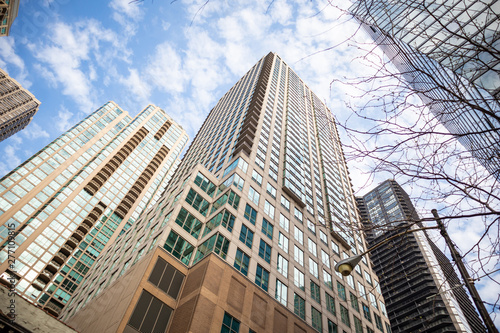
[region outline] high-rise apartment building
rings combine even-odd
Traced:
[[[0,270],[4,279],[13,280],[19,294],[57,315],[70,299],[77,286],[81,283],[101,252],[122,233],[132,226],[142,210],[157,201],[179,163],[179,156],[188,139],[184,130],[178,125],[160,108],[150,105],[133,118],[112,102],[108,102],[1,179],[0,184]]]
[[[346,164],[331,112],[278,55],[271,53],[263,58],[230,89],[210,112],[159,202],[146,210],[134,225],[103,253],[87,279],[60,318],[81,332],[109,331],[128,332],[287,332],[390,332],[383,301],[378,288],[377,279],[366,259],[358,268],[355,276],[345,277],[334,272],[336,262],[365,248],[363,236],[356,231],[359,221]]]
[[[20,0],[0,0],[0,37],[9,35],[10,29],[11,26],[18,14]]]
[[[499,55],[500,35],[500,1],[477,1],[449,0],[438,2],[420,1],[357,0],[350,9],[355,18],[359,21],[364,29],[380,47],[434,115],[485,168],[496,178],[500,180],[500,148],[498,144],[500,140],[500,59]]]
[[[483,325],[449,260],[444,254],[432,241],[424,230],[406,234],[389,241],[371,252],[370,257],[380,282],[393,332],[486,332]],[[395,180],[387,180],[361,198],[356,198],[366,232],[368,244],[372,246],[381,242],[406,230],[416,229],[423,226],[418,223],[419,217],[407,194]]]
[[[19,131],[25,128],[30,122],[38,110],[40,103],[30,92],[22,87],[17,81],[12,78],[4,71],[0,68],[0,142]]]

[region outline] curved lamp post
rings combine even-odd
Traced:
[[[467,271],[460,255],[451,239],[447,233],[443,224],[439,217],[436,209],[432,209],[432,213],[437,223],[437,226],[431,227],[425,227],[417,229],[411,229],[392,236],[376,244],[362,253],[339,261],[335,266],[335,270],[345,276],[350,275],[363,256],[395,238],[411,233],[429,229],[439,229],[447,245],[450,249],[451,255],[460,273],[465,285],[469,291],[481,317],[487,328],[489,333],[499,333],[483,303],[475,286]]]
[[[361,260],[363,256],[369,253],[384,244],[390,241],[403,235],[425,230],[430,229],[439,229],[438,225],[433,227],[424,227],[416,229],[410,229],[387,238],[380,242],[358,255],[352,256],[348,258],[342,260],[338,262],[335,266],[335,271],[340,272],[344,276],[350,275],[354,269]]]

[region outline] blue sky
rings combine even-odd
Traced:
[[[374,66],[362,66],[358,58],[363,52],[352,42],[339,44],[355,33],[357,25],[325,1],[296,0],[210,1],[204,6],[205,0],[147,0],[142,3],[132,3],[128,0],[94,1],[47,0],[22,0],[18,16],[11,29],[11,36],[0,38],[0,66],[34,94],[42,103],[39,111],[26,129],[0,143],[0,177],[20,164],[77,122],[109,100],[113,100],[133,116],[150,103],[157,105],[163,109],[185,128],[192,140],[210,110],[221,96],[253,65],[271,50],[278,53],[328,106],[339,120],[346,119],[350,114],[344,103],[351,92],[348,86],[331,84],[333,80],[366,75]],[[466,223],[454,225],[450,232],[463,249],[468,249],[477,241],[485,225]],[[354,164],[350,166],[355,189],[368,186],[360,193],[364,193],[389,176],[383,173],[370,182],[357,171],[363,166]],[[480,286],[487,301],[494,302],[500,290],[499,285],[485,279]],[[419,190],[406,187],[412,196],[420,196]],[[368,38],[362,34],[357,34],[358,41],[367,42]],[[332,50],[323,51],[335,45],[339,45]],[[425,207],[427,213],[433,207]]]
[[[43,103],[28,129],[0,143],[0,152],[6,157],[0,161],[0,176],[8,172],[81,119],[109,100],[113,100],[134,116],[150,102],[160,106],[185,128],[192,139],[214,103],[256,62],[270,51],[279,53],[313,89],[321,98],[330,99],[329,81],[348,70],[345,63],[330,61],[337,55],[330,52],[309,56],[315,52],[322,50],[341,40],[351,27],[340,27],[337,20],[338,13],[323,2],[299,1],[293,5],[283,1],[253,1],[250,7],[243,1],[213,1],[202,7],[203,1],[146,1],[142,3],[131,3],[127,0],[81,2],[66,0],[22,0],[19,15],[12,26],[10,37],[0,39],[0,66],[27,88]]]

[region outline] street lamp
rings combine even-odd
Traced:
[[[432,229],[439,229],[438,225],[433,227],[424,227],[416,229],[410,229],[387,238],[380,242],[358,255],[353,256],[342,260],[338,262],[335,266],[335,271],[339,272],[344,276],[348,276],[352,272],[364,255],[369,253],[384,244],[390,241],[403,235],[425,230]]]
[[[469,291],[482,319],[486,326],[489,333],[499,333],[498,329],[496,328],[475,287],[473,281],[468,273],[462,260],[462,258],[448,234],[442,222],[439,217],[436,209],[432,209],[432,213],[437,223],[437,226],[431,227],[426,227],[415,229],[410,229],[392,236],[376,244],[362,253],[339,261],[335,266],[335,270],[345,276],[350,275],[363,256],[395,238],[411,233],[429,229],[439,229],[447,245],[450,249],[451,255],[461,275],[465,285]]]

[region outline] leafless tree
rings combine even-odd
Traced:
[[[498,277],[500,238],[500,134],[499,73],[496,67],[500,59],[499,16],[488,3],[479,2],[468,8],[469,2],[457,0],[434,2],[359,0],[348,10],[337,7],[357,25],[357,30],[345,43],[358,48],[361,55],[357,62],[366,66],[366,77],[335,78],[332,83],[332,91],[339,89],[351,91],[351,95],[345,99],[350,116],[338,120],[338,125],[349,139],[342,141],[347,160],[351,161],[351,174],[362,172],[370,176],[372,181],[378,177],[397,179],[399,183],[412,190],[410,194],[417,205],[425,224],[434,224],[430,210],[437,207],[451,232],[459,225],[480,235],[459,245],[474,278],[483,277],[499,285]],[[496,81],[486,80],[496,75]],[[498,309],[498,299],[492,306]],[[360,166],[354,171],[352,166]]]

